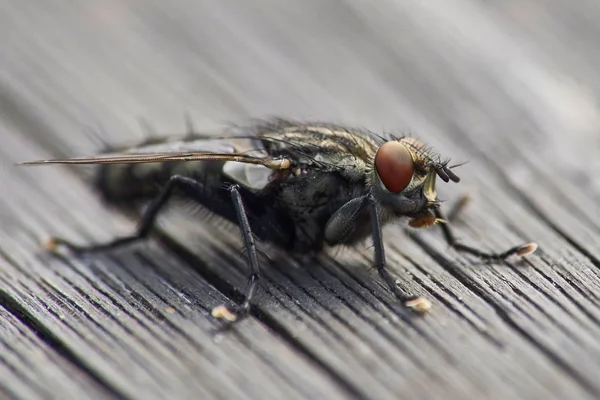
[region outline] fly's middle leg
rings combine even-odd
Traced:
[[[217,307],[212,311],[213,316],[226,319],[231,322],[238,321],[248,316],[252,298],[256,291],[260,279],[259,270],[259,265],[257,251],[249,220],[243,202],[242,197],[239,191],[239,186],[234,183],[229,189],[241,232],[248,259],[248,265],[250,269],[244,295],[244,301],[237,311],[237,315],[232,314],[223,306]]]
[[[386,267],[384,244],[382,237],[382,230],[380,214],[377,203],[373,195],[368,195],[368,200],[372,230],[372,234],[375,257],[375,266],[379,275],[398,299],[407,307],[415,311],[420,312],[427,311],[431,306],[430,301],[424,297],[418,296],[412,296],[402,292],[389,272]]]

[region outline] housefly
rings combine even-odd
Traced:
[[[260,278],[260,270],[255,239],[269,242],[286,251],[297,254],[315,254],[328,247],[357,244],[371,236],[374,247],[374,265],[380,277],[399,300],[407,307],[422,312],[430,307],[429,301],[423,297],[413,296],[401,290],[386,268],[382,226],[400,219],[407,219],[410,226],[418,228],[439,224],[447,244],[456,250],[491,260],[503,260],[511,256],[526,256],[538,249],[535,243],[523,244],[498,253],[488,253],[458,242],[441,209],[436,192],[436,182],[438,178],[447,183],[460,181],[450,165],[422,143],[411,137],[383,137],[368,131],[333,124],[296,122],[280,119],[254,122],[251,126],[231,128],[227,135],[213,137],[189,132],[184,138],[150,141],[139,146],[94,157],[35,161],[23,164],[102,164],[97,175],[97,185],[106,199],[119,202],[152,199],[142,216],[136,233],[104,244],[81,248],[61,239],[55,241],[76,250],[110,248],[145,237],[149,234],[158,213],[172,196],[182,196],[239,226],[247,255],[248,276],[243,303],[230,311],[224,305],[213,309],[214,316],[231,320],[247,315]]]

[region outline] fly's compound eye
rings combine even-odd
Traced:
[[[413,177],[414,171],[414,162],[411,153],[405,145],[397,141],[391,141],[383,144],[378,150],[375,156],[375,165],[379,178],[388,191],[395,193],[400,193],[409,185]]]

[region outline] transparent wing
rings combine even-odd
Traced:
[[[47,160],[39,160],[20,163],[19,165],[71,164],[69,165],[95,164],[133,164],[146,163],[169,162],[180,162],[210,160],[219,160],[261,165],[274,170],[282,170],[290,168],[292,163],[291,160],[284,158],[256,157],[237,153],[208,153],[204,152],[200,153],[190,152],[164,152],[162,153],[133,153],[106,155],[76,158],[53,159]]]

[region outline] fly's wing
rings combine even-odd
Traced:
[[[306,168],[328,172],[338,171],[353,179],[363,179],[365,173],[369,168],[377,145],[362,133],[331,125],[303,124],[279,120],[246,126],[233,126],[226,129],[223,135],[215,136],[190,132],[182,137],[156,138],[138,146],[118,150],[112,153],[89,157],[33,161],[22,163],[26,165],[49,164],[141,164],[134,168],[111,168],[110,172],[117,172],[111,176],[122,176],[121,170],[134,172],[138,180],[145,179],[159,171],[158,165],[171,162],[181,166],[162,168],[160,176],[164,178],[170,172],[186,175],[188,171],[197,175],[202,167],[197,161],[223,161],[222,171],[225,175],[244,186],[256,190],[263,188],[269,181],[274,171],[288,170],[293,167]]]
[[[226,141],[220,140],[210,140],[209,137],[195,140],[166,142],[131,148],[122,153],[111,153],[86,157],[39,160],[20,163],[20,165],[68,164],[72,165],[95,164],[131,164],[198,161],[210,160],[241,163],[264,166],[272,170],[282,170],[291,167],[291,160],[281,157],[269,157],[261,147],[250,144],[242,145],[235,143],[234,139]]]
[[[71,164],[69,165],[96,164],[130,164],[197,161],[210,160],[216,160],[261,165],[273,170],[281,170],[288,169],[291,165],[291,160],[284,158],[273,158],[269,157],[261,158],[244,154],[228,153],[219,153],[169,152],[167,153],[136,153],[117,155],[95,156],[90,157],[74,158],[39,160],[20,163],[19,165]]]
[[[149,139],[148,141],[131,146],[114,149],[112,153],[166,153],[183,153],[187,152],[202,153],[242,153],[259,156],[261,154],[266,154],[259,141],[250,136],[238,137],[231,135],[208,136],[197,133],[189,133],[184,136],[179,136],[175,135],[166,137]]]
[[[248,138],[236,138],[218,139],[202,137],[197,139],[154,143],[128,149],[121,153],[112,153],[86,157],[41,160],[25,162],[19,165],[38,165],[57,164],[80,165],[105,165],[111,169],[105,169],[104,176],[110,178],[108,184],[109,191],[117,193],[128,186],[120,182],[128,179],[125,173],[132,173],[137,177],[149,177],[154,174],[163,175],[167,169],[173,173],[193,176],[204,173],[201,161],[211,161],[222,162],[222,172],[235,182],[252,190],[259,190],[263,188],[269,183],[274,171],[282,171],[291,168],[293,160],[283,157],[270,157],[258,141]],[[124,169],[118,165],[139,164],[135,169]],[[173,168],[167,167],[166,163],[174,163]]]

